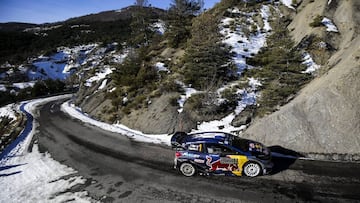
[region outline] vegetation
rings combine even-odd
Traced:
[[[121,20],[114,22],[80,22],[90,26],[85,29],[90,32],[84,32],[84,28],[78,27],[73,27],[74,23],[65,23],[63,26],[46,31],[42,34],[38,34],[30,32],[12,32],[0,31],[0,37],[1,41],[0,46],[0,65],[7,61],[11,64],[17,64],[24,63],[26,59],[35,55],[39,55],[39,53],[47,53],[52,51],[56,47],[63,46],[67,46],[71,47],[76,45],[85,44],[96,42],[103,42],[107,43],[114,42],[124,42],[129,36],[131,32],[129,24],[130,24],[130,20]]]
[[[153,20],[152,19],[147,13],[145,6],[147,6],[147,1],[141,0],[137,0],[135,5],[136,5],[132,14],[132,21],[130,25],[131,29],[131,33],[130,44],[134,46],[134,47],[138,47],[149,44],[150,37],[151,38],[155,33],[152,29],[151,24]]]
[[[309,25],[312,27],[318,27],[323,25],[322,22],[323,16],[319,15],[318,15],[314,18],[313,23],[312,21]]]
[[[195,19],[194,19],[191,31],[192,38],[188,41],[185,55],[183,60],[184,66],[184,72],[185,82],[192,85],[194,88],[204,90],[214,90],[218,85],[231,80],[235,69],[235,67],[232,61],[229,48],[221,43],[221,36],[218,29],[218,19],[210,14],[205,13]]]
[[[300,51],[295,48],[288,31],[281,21],[278,23],[273,25],[274,32],[267,40],[267,47],[262,48],[260,52],[253,58],[248,58],[247,63],[251,65],[259,67],[254,69],[248,70],[245,74],[246,76],[251,77],[260,78],[262,83],[261,90],[261,96],[258,102],[259,106],[257,111],[260,116],[273,112],[280,106],[286,103],[297,93],[299,89],[311,79],[311,75],[305,74],[303,72],[306,68],[302,63],[302,57]]]
[[[117,67],[115,72],[112,74],[112,78],[117,88],[117,90],[111,93],[109,93],[111,98],[114,98],[113,104],[118,110],[120,106],[121,107],[127,107],[123,111],[130,114],[130,110],[134,108],[140,108],[147,104],[144,101],[148,98],[144,95],[149,95],[152,91],[156,89],[156,83],[158,80],[158,74],[156,69],[148,63],[146,61],[148,50],[144,47],[137,50],[130,54],[124,62]],[[124,102],[124,98],[126,98],[127,102]]]
[[[203,5],[203,1],[199,0],[173,0],[168,12],[167,25],[167,30],[166,37],[168,41],[168,44],[170,47],[177,48],[185,44],[187,39],[190,37],[190,31],[192,20],[201,10]]]
[[[3,135],[7,133],[8,129],[9,126],[12,121],[12,119],[7,116],[3,116],[5,117],[0,117],[0,135]]]
[[[151,98],[166,93],[183,91],[176,79],[180,78],[188,85],[203,91],[195,95],[188,100],[186,105],[189,110],[203,116],[212,115],[224,115],[234,110],[240,97],[237,93],[237,88],[228,88],[219,95],[216,91],[220,86],[237,79],[231,53],[231,48],[222,43],[222,37],[219,31],[220,16],[234,15],[226,10],[235,6],[251,11],[261,5],[255,0],[246,1],[240,0],[222,0],[213,11],[200,14],[203,4],[202,0],[173,0],[166,16],[166,32],[164,36],[158,34],[150,26],[159,20],[159,16],[147,11],[148,2],[144,0],[137,0],[129,18],[120,19],[115,21],[92,21],[83,19],[79,21],[68,21],[59,27],[40,33],[0,31],[0,38],[4,41],[0,45],[0,64],[8,61],[12,64],[22,63],[30,56],[41,53],[50,54],[54,52],[54,47],[79,45],[94,42],[101,42],[105,45],[113,42],[124,43],[132,49],[128,56],[122,64],[114,64],[108,61],[106,64],[116,68],[111,77],[112,84],[116,87],[116,91],[106,92],[106,97],[111,100],[112,107],[105,109],[103,113],[107,112],[112,114],[111,120],[116,120],[123,114],[129,114],[135,109],[146,108]],[[287,30],[285,21],[273,22],[273,34],[267,39],[267,46],[252,58],[247,58],[247,63],[258,68],[251,69],[244,72],[245,77],[253,77],[261,80],[261,96],[258,102],[259,106],[257,111],[260,116],[273,112],[280,106],[288,102],[307,81],[312,77],[301,72],[307,68],[302,64],[302,57],[300,51],[295,48]],[[33,88],[19,90],[19,94],[13,94],[9,92],[0,92],[0,105],[7,103],[60,92],[65,90],[65,84],[60,81],[38,81]],[[166,73],[160,73],[153,65],[157,56],[167,47],[185,49],[185,55],[177,62],[165,59],[167,67],[175,74],[170,76]],[[242,30],[245,35],[250,35],[257,29],[257,25],[246,24]],[[174,96],[169,99],[169,104],[177,107],[179,96]],[[322,17],[318,15],[310,26],[320,26]],[[236,31],[236,23],[246,23],[245,16],[241,22],[234,22],[228,26]],[[84,28],[73,26],[80,24],[87,25],[88,32],[84,32]]]
[[[50,79],[42,81],[37,81],[34,86],[35,87],[30,87],[23,89],[17,90],[17,92],[8,91],[2,92],[4,91],[0,91],[0,106],[6,105],[7,104],[30,99],[47,95],[49,95],[63,92],[67,90],[63,81],[57,80],[53,80]]]

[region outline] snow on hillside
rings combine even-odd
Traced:
[[[248,37],[243,30],[245,25],[236,23],[240,21],[240,17],[228,18],[230,17],[224,18],[221,22],[221,29],[220,33],[224,36],[223,44],[224,43],[232,47],[231,51],[236,54],[233,59],[238,68],[238,74],[240,75],[245,69],[250,68],[246,63],[246,58],[258,53],[261,47],[265,46],[266,42],[267,33],[261,32],[260,26],[255,23],[252,18],[256,13],[254,12],[250,13],[240,13],[245,16],[247,23],[254,25],[247,29],[251,30],[255,25],[256,29],[251,32]],[[270,23],[269,25],[268,19],[271,14],[268,6],[263,5],[260,11],[262,17],[265,25],[263,29],[267,31],[271,30]],[[235,13],[239,13],[239,9],[237,8],[228,11]],[[231,26],[233,23],[235,26],[235,30],[232,30]]]
[[[157,62],[155,65],[155,67],[158,69],[156,70],[160,72],[163,71],[169,73],[170,73],[170,71],[166,66],[165,68],[165,64],[162,62]]]
[[[295,9],[292,5],[292,0],[280,0],[285,6],[291,9],[295,10]]]
[[[269,17],[271,13],[270,10],[269,6],[263,5],[260,11],[261,11],[260,13],[262,17],[264,24],[263,30],[264,29],[266,31],[270,31],[272,29],[268,20],[269,20]]]
[[[11,119],[15,120],[16,118],[17,111],[18,107],[18,105],[14,104],[11,104],[4,106],[0,108],[0,119],[1,121],[1,117],[9,117]]]
[[[106,76],[112,72],[107,66],[103,66],[105,60],[106,61],[117,63],[122,63],[128,54],[128,50],[119,53],[116,49],[117,43],[113,43],[101,48],[98,44],[93,44],[81,45],[70,48],[68,47],[58,47],[56,52],[48,56],[39,56],[28,61],[28,65],[21,65],[16,67],[7,63],[1,65],[1,68],[6,68],[7,71],[1,74],[0,80],[9,81],[13,81],[13,78],[23,78],[24,82],[0,84],[0,91],[10,91],[14,94],[17,94],[18,90],[34,86],[36,80],[54,79],[66,80],[71,74],[76,73],[81,80],[84,75],[88,75],[88,71],[94,72],[95,68],[98,72],[87,81],[86,85],[91,86],[93,82],[103,82],[99,89],[104,88],[108,82],[103,80]]]
[[[105,78],[114,71],[109,67],[111,66],[104,66],[104,67],[100,69],[100,71],[95,73],[95,75],[86,80],[85,86],[90,87],[91,87],[93,82],[97,82]]]
[[[97,53],[88,59],[87,59],[86,63],[90,64],[90,66],[83,70],[90,70],[96,68],[97,68],[97,70],[94,75],[87,79],[85,83],[85,86],[90,87],[94,85],[94,84],[98,84],[101,80],[101,84],[99,88],[99,89],[103,89],[106,87],[107,81],[108,80],[103,80],[109,75],[113,72],[114,68],[108,65],[101,65],[101,61],[105,56],[111,58],[111,60],[115,63],[122,63],[129,53],[128,49],[122,52],[124,53],[119,54],[114,51],[110,52],[110,53],[105,55],[106,49],[103,50],[98,50],[96,51]]]
[[[232,47],[232,51],[235,55],[233,59],[238,68],[238,74],[240,75],[246,69],[252,67],[246,64],[246,57],[252,57],[259,52],[261,47],[266,46],[266,39],[269,34],[268,32],[271,31],[271,27],[269,23],[269,18],[271,14],[269,6],[263,5],[259,12],[263,20],[264,26],[262,28],[251,18],[257,14],[255,12],[247,13],[243,13],[237,8],[227,10],[235,14],[240,14],[233,18],[224,18],[221,22],[221,29],[220,33],[224,36],[224,43]],[[256,92],[257,87],[262,85],[259,81],[253,78],[250,78],[248,83],[250,88],[237,90],[237,93],[241,99],[239,100],[234,112],[223,118],[223,119],[200,123],[197,127],[197,130],[193,130],[193,132],[199,131],[220,130],[227,132],[238,132],[244,130],[246,126],[235,127],[231,125],[231,123],[235,117],[239,114],[249,105],[255,105],[258,96]],[[226,89],[238,84],[235,82],[227,85],[221,88],[217,91],[219,95]],[[252,26],[245,28],[243,24],[238,24],[241,17],[245,17],[247,22]],[[246,35],[244,31],[246,29],[252,30],[255,26],[257,28],[248,35]],[[235,29],[233,31],[230,25],[235,25]],[[267,31],[265,33],[261,30]]]
[[[183,83],[179,81],[176,81],[176,83],[180,85],[184,90],[184,93],[180,95],[180,99],[177,101],[180,108],[179,107],[178,111],[180,114],[183,110],[184,105],[187,99],[188,99],[194,94],[199,93],[201,92],[193,88],[189,87],[188,87]]]
[[[44,79],[58,79],[63,80],[67,78],[71,73],[71,69],[79,69],[80,65],[84,63],[88,56],[98,45],[96,44],[91,44],[87,45],[82,45],[71,48],[65,47],[59,47],[56,53],[48,57],[41,56],[33,60],[32,64],[34,67],[28,72],[28,76],[30,80]]]
[[[242,94],[242,99],[238,101],[238,104],[234,112],[223,118],[224,119],[210,121],[208,122],[203,122],[197,126],[197,129],[192,130],[192,132],[211,131],[216,131],[220,130],[224,132],[232,133],[237,132],[244,130],[247,126],[246,125],[238,127],[235,127],[231,125],[231,123],[238,114],[245,109],[246,106],[250,105],[254,105],[256,102],[256,93],[252,92],[248,92],[244,90],[238,90],[240,91],[238,92]]]
[[[155,23],[152,25],[152,28],[162,35],[164,34],[166,30],[165,23],[165,22],[161,20],[157,20],[159,21]]]
[[[301,63],[307,66],[307,69],[302,73],[312,73],[316,71],[316,70],[320,68],[320,65],[316,64],[313,60],[309,53],[305,52],[303,56],[303,60],[305,60]]]
[[[23,89],[30,87],[33,87],[35,84],[35,82],[23,82],[21,83],[13,83],[12,86],[16,88]]]
[[[50,154],[46,153],[40,153],[37,144],[34,144],[30,152],[28,149],[35,133],[36,122],[32,118],[28,116],[28,121],[27,126],[18,138],[13,143],[7,151],[7,149],[1,154],[0,167],[0,202],[66,202],[70,201],[81,202],[92,202],[86,191],[76,192],[69,192],[69,189],[76,185],[84,184],[86,180],[80,176],[76,176],[76,170],[63,165],[51,158]],[[34,100],[26,104],[23,108],[29,113],[34,114],[38,105],[51,101],[69,97],[68,95],[49,98]]]
[[[326,30],[329,32],[339,32],[337,28],[332,21],[328,18],[324,17],[321,22],[323,23],[321,24],[324,24],[327,28]]]
[[[116,124],[110,124],[95,120],[87,116],[86,114],[82,113],[81,109],[76,107],[68,101],[68,102],[63,103],[61,106],[61,110],[69,115],[82,121],[98,127],[105,130],[117,133],[120,135],[118,136],[124,135],[128,137],[137,141],[150,143],[163,144],[170,145],[170,140],[171,136],[164,134],[157,135],[155,134],[145,134],[139,131],[131,129],[123,125],[118,123]]]
[[[0,84],[0,91],[6,91],[8,89],[4,86],[6,85]]]

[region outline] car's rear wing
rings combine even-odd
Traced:
[[[188,134],[184,132],[178,132],[174,133],[174,134],[171,139],[171,145],[173,149],[183,149],[183,145],[182,145],[185,140],[186,137],[188,137]]]

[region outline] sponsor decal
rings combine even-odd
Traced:
[[[218,170],[225,171],[234,171],[238,169],[238,165],[236,164],[225,164],[221,163],[220,159],[216,161],[215,160],[212,164],[211,162],[211,168],[210,170],[214,171]]]
[[[200,155],[187,152],[186,152],[182,155],[187,156],[193,158],[199,158],[200,156]]]
[[[194,162],[199,163],[205,163],[205,160],[201,159],[194,159]]]
[[[236,159],[225,157],[221,157],[220,159],[220,163],[223,164],[238,164],[238,160]]]
[[[212,157],[210,156],[206,156],[206,165],[210,167],[211,167],[211,165]]]

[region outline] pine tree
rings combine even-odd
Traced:
[[[147,5],[147,1],[145,0],[136,0],[135,4],[136,8],[132,16],[132,21],[130,25],[132,32],[131,31],[132,37],[131,44],[137,47],[139,47],[143,45],[148,45],[148,44],[153,32],[151,29],[150,24],[151,24],[150,20],[151,20],[147,15],[145,8]]]
[[[169,46],[176,48],[180,46],[185,43],[190,36],[190,30],[192,22],[193,17],[200,13],[203,6],[203,0],[173,0],[169,10],[167,26],[167,30],[166,37],[169,41]]]
[[[193,21],[191,32],[192,38],[189,40],[184,59],[184,69],[185,83],[192,84],[195,88],[202,89],[210,89],[215,88],[218,84],[231,79],[234,68],[229,51],[221,41],[221,37],[218,26],[218,20],[210,14],[204,13]]]

